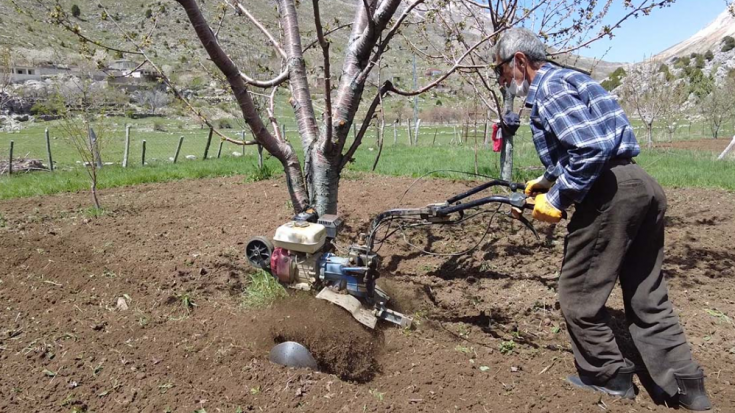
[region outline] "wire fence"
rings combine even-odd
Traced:
[[[227,158],[243,158],[244,162],[259,163],[257,146],[244,146],[222,140],[206,128],[194,128],[184,123],[172,123],[164,125],[157,123],[127,125],[122,122],[113,122],[97,133],[100,158],[103,165],[120,165],[131,168],[155,164],[175,163]],[[73,169],[84,165],[84,158],[70,139],[64,137],[63,129],[57,125],[50,124],[47,129],[40,123],[13,133],[0,133],[0,165],[7,165],[12,141],[13,160],[38,160],[47,167],[52,164],[55,170]],[[408,123],[386,125],[383,130],[383,145],[386,149],[392,146],[433,146],[468,145],[486,149],[492,147],[490,137],[492,125],[477,122],[466,124],[420,124],[419,129]],[[710,138],[711,133],[706,123],[681,123],[672,136],[664,126],[653,126],[653,141],[684,140]],[[379,130],[378,125],[370,125],[363,139],[363,145],[370,147],[377,147]],[[296,128],[283,126],[281,131],[299,151],[300,143]],[[243,140],[253,140],[249,132],[226,129],[227,135]],[[719,136],[726,138],[735,134],[735,121],[722,126]],[[647,129],[643,126],[634,126],[634,130],[641,145],[647,141]],[[519,140],[531,140],[531,129],[523,125],[516,135]],[[361,125],[355,124],[348,140],[354,138]]]

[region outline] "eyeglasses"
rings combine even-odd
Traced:
[[[493,65],[493,69],[495,74],[498,79],[502,76],[502,66],[511,61],[515,56],[516,55],[511,55],[511,56],[505,59],[499,63],[495,65]]]

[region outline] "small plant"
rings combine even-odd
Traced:
[[[714,309],[706,309],[705,311],[711,316],[717,318],[719,323],[723,322],[730,323],[732,323],[731,319],[725,314],[722,312],[718,310]]]
[[[515,342],[513,341],[502,341],[499,347],[499,352],[500,350],[501,354],[507,355],[513,353],[513,352],[515,348]]]
[[[85,209],[82,212],[85,217],[90,219],[95,218],[99,218],[106,214],[106,210],[103,208],[90,207]]]
[[[385,399],[384,398],[385,392],[379,392],[378,389],[373,389],[369,390],[369,392],[375,399],[381,402]]]
[[[191,296],[187,293],[183,293],[178,296],[177,297],[181,304],[183,308],[185,308],[187,312],[190,312],[192,309],[198,305],[193,301]]]
[[[250,393],[253,395],[256,395],[260,393],[261,391],[261,390],[260,386],[257,386],[250,389]]]
[[[4,228],[7,224],[7,222],[3,215],[1,213],[0,216],[0,228]]]
[[[464,354],[469,354],[473,352],[472,348],[466,347],[461,345],[457,345],[455,348],[455,350]]]
[[[275,172],[271,167],[266,164],[264,164],[262,168],[255,167],[255,171],[246,178],[247,182],[256,182],[270,179],[274,176]]]
[[[287,297],[287,293],[284,287],[278,281],[275,277],[263,270],[260,270],[250,275],[250,283],[245,290],[243,300],[243,306],[250,308],[263,308],[269,306],[278,299]]]

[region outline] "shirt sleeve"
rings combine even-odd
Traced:
[[[548,89],[543,103],[540,107],[540,113],[546,120],[562,146],[568,152],[568,163],[564,166],[558,164],[546,171],[549,176],[557,175],[556,183],[547,194],[547,201],[560,210],[565,210],[573,203],[582,201],[612,155],[615,145],[615,131],[608,130],[608,121],[615,116],[615,111],[605,107],[595,105],[596,101],[607,101],[606,96],[591,85],[587,85],[582,92],[564,79],[556,79],[545,85]]]

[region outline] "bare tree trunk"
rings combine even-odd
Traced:
[[[649,149],[652,148],[653,144],[653,140],[652,123],[646,123],[648,134],[648,139],[647,146]]]
[[[374,172],[376,168],[382,153],[383,146],[384,140],[384,132],[385,124],[384,120],[381,120],[381,123],[378,130],[378,151],[371,170],[372,171]]]
[[[97,194],[97,185],[96,178],[95,176],[92,180],[91,187],[90,187],[94,205],[97,210],[100,210],[101,208],[100,202],[99,202]]]

